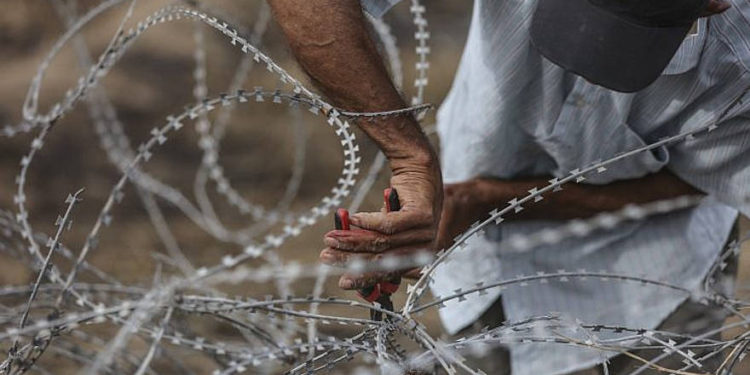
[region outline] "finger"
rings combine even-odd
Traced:
[[[404,231],[389,235],[383,234],[379,232],[364,230],[336,230],[327,233],[324,238],[324,243],[329,247],[341,250],[347,250],[355,252],[363,252],[378,253],[393,248],[402,247],[417,244],[432,242],[435,237],[435,231],[431,228],[423,228]]]
[[[384,234],[393,234],[411,229],[430,227],[434,224],[432,215],[425,210],[411,211],[402,210],[402,211],[383,213],[358,213],[351,216],[350,223],[362,229],[380,232]]]
[[[338,250],[329,247],[324,249],[320,252],[319,259],[321,263],[332,266],[343,267],[353,262],[358,260],[367,262],[371,260],[373,256],[372,254],[364,253],[355,253]]]
[[[338,284],[341,289],[348,290],[357,290],[370,287],[382,281],[390,281],[399,278],[404,271],[379,271],[377,272],[371,272],[360,274],[356,274],[346,273],[340,277]]]
[[[429,251],[431,243],[425,243],[415,246],[410,246],[393,249],[380,253],[358,253],[344,250],[340,250],[328,247],[322,250],[319,257],[321,262],[328,265],[341,267],[349,264],[355,261],[363,261],[369,263],[376,262],[386,257],[403,257],[414,254],[421,251]]]

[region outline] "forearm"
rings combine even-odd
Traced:
[[[350,222],[357,230],[335,230],[327,233],[324,239],[326,246],[321,252],[321,261],[333,265],[345,264],[353,259],[374,261],[385,255],[404,256],[423,249],[432,247],[442,204],[442,186],[439,164],[435,153],[414,117],[405,115],[378,119],[357,121],[357,125],[375,142],[388,158],[392,173],[390,184],[398,192],[401,209],[395,212],[360,212],[350,216]],[[292,52],[301,66],[333,105],[348,111],[373,112],[401,109],[407,106],[395,88],[369,34],[359,0],[268,0],[277,21],[288,39]],[[377,280],[391,280],[394,272],[379,272],[363,275],[346,273],[339,279],[339,287],[346,289],[359,289],[370,286]],[[365,256],[357,251],[369,252]]]
[[[539,219],[564,220],[589,217],[600,213],[618,210],[629,204],[641,204],[688,195],[701,195],[702,193],[686,183],[670,172],[664,170],[641,178],[614,182],[606,185],[572,184],[565,185],[562,191],[544,195],[544,199],[536,203],[524,205],[524,210],[517,214],[508,216],[509,220],[522,220]],[[478,190],[486,207],[504,207],[509,199],[526,196],[529,190],[549,184],[547,178],[532,178],[499,182],[495,180],[482,179],[478,181]]]
[[[404,108],[406,104],[393,85],[366,27],[366,23],[359,1],[321,0],[269,0],[274,16],[288,39],[291,50],[301,66],[317,86],[334,105],[349,111],[366,112],[384,111]],[[357,123],[385,153],[391,161],[404,158],[434,161],[435,155],[417,122],[410,116],[398,116],[374,121],[361,121]]]

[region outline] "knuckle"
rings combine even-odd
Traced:
[[[395,223],[393,219],[388,217],[387,217],[383,220],[381,229],[383,233],[388,234],[393,234],[395,231]]]
[[[382,235],[374,238],[372,242],[372,250],[377,251],[381,251],[388,248],[390,245],[390,239],[386,236],[382,236]]]
[[[351,241],[347,240],[340,240],[339,242],[338,240],[336,248],[342,250],[350,250],[356,247],[356,242]]]

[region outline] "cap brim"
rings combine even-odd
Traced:
[[[691,25],[676,27],[649,27],[633,23],[592,5],[588,0],[539,0],[532,22],[531,31],[532,42],[542,55],[561,67],[585,78],[592,83],[621,92],[635,92],[644,89],[659,77],[674,55],[690,29]]]

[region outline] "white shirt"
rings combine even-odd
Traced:
[[[586,182],[595,185],[636,178],[667,168],[690,184],[712,196],[696,207],[618,226],[610,230],[521,253],[506,252],[499,244],[501,239],[561,225],[558,221],[504,222],[453,255],[452,260],[436,269],[432,293],[447,296],[457,289],[527,275],[584,269],[659,279],[691,289],[698,288],[722,248],[735,221],[738,209],[750,215],[746,186],[750,186],[750,124],[748,120],[750,98],[723,120],[717,116],[750,86],[750,2],[735,0],[727,13],[700,21],[698,34],[687,37],[663,75],[649,87],[633,95],[614,92],[589,83],[542,58],[530,43],[528,29],[536,0],[475,0],[473,19],[461,63],[450,93],[438,113],[444,181],[449,184],[485,175],[504,179],[541,175],[568,176],[570,171],[676,134],[720,120],[718,129],[690,140],[622,160],[603,173],[590,176]],[[685,295],[661,288],[625,283],[574,280],[490,290],[483,296],[472,295],[462,302],[448,302],[439,314],[448,333],[455,333],[473,322],[502,294],[506,318],[511,322],[556,311],[587,323],[613,324],[653,330],[685,300]],[[514,375],[561,374],[593,366],[607,358],[597,351],[556,344],[529,343],[510,346],[512,371]]]

